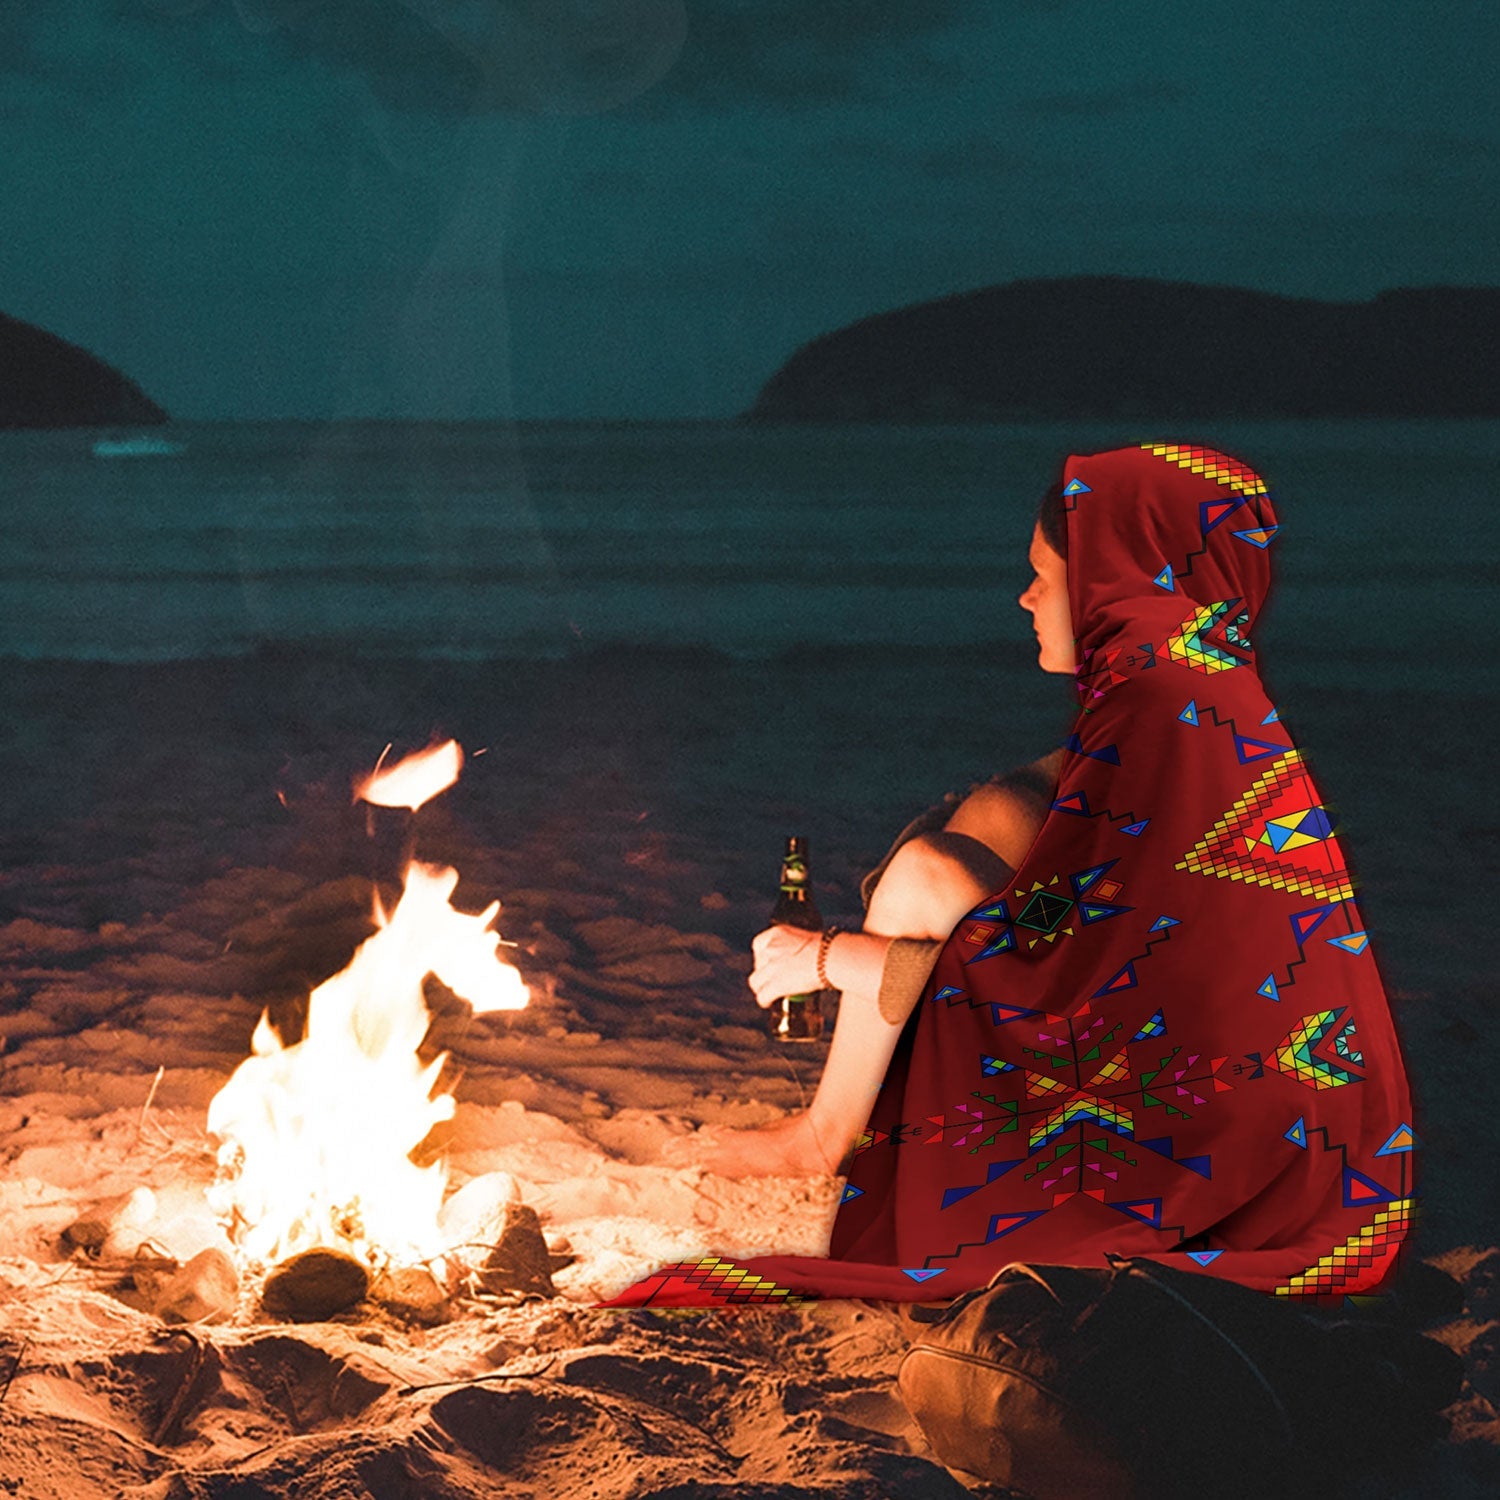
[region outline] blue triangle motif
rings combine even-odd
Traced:
[[[1190,701],[1187,705],[1177,716],[1179,720],[1194,727],[1199,727],[1199,717],[1195,699]]]
[[[1103,903],[1082,902],[1079,906],[1080,914],[1085,925],[1104,920],[1135,909],[1130,907]]]
[[[1264,549],[1279,530],[1279,526],[1248,528],[1241,530],[1233,531],[1232,535],[1257,547]]]
[[[951,986],[943,986],[933,997],[933,1002],[948,1001],[954,997],[964,995],[965,991],[960,988]]]
[[[1186,1252],[1189,1257],[1202,1266],[1208,1266],[1224,1252],[1220,1250],[1207,1250],[1205,1251],[1194,1251]]]
[[[980,1190],[985,1184],[981,1183],[951,1188],[944,1191],[939,1209],[944,1209]]]
[[[1093,997],[1099,997],[1126,989],[1135,987],[1138,981],[1133,966],[1133,962],[1127,962],[1122,968],[1094,993]]]
[[[1193,1157],[1176,1159],[1178,1165],[1192,1171],[1206,1179],[1211,1179],[1211,1157],[1205,1154]]]
[[[1111,1202],[1106,1205],[1151,1226],[1159,1228],[1163,1200],[1157,1199],[1133,1200]]]
[[[1327,939],[1327,943],[1353,955],[1358,955],[1364,952],[1369,943],[1368,934],[1364,931],[1357,931],[1341,937]]]
[[[1074,873],[1070,878],[1076,896],[1082,896],[1110,870],[1119,859],[1111,859],[1093,867]]]
[[[962,960],[967,965],[996,955],[1015,950],[1018,946],[1013,929],[1007,928],[993,939],[983,950],[969,958]]]
[[[1293,931],[1294,939],[1300,948],[1306,941],[1337,909],[1336,903],[1304,910],[1293,914],[1289,919]]]
[[[1388,1203],[1394,1201],[1398,1195],[1372,1179],[1346,1165],[1343,1170],[1343,1204],[1345,1208],[1365,1206],[1378,1203]]]
[[[915,1281],[924,1282],[943,1272],[946,1268],[938,1267],[936,1268],[903,1268],[903,1273]]]
[[[1290,747],[1247,737],[1235,733],[1234,737],[1236,753],[1241,764],[1251,764],[1278,755],[1285,754]]]
[[[1271,710],[1260,722],[1262,726],[1275,722],[1280,722],[1278,711],[1273,707]]]
[[[1220,499],[1200,502],[1200,532],[1205,535],[1245,503],[1244,496],[1238,496],[1233,499]]]
[[[840,1201],[841,1205],[850,1201],[854,1198],[864,1195],[864,1190],[857,1187],[851,1184],[846,1183]]]
[[[1299,1117],[1288,1131],[1284,1132],[1284,1138],[1304,1149],[1307,1147],[1307,1141],[1305,1121],[1305,1117]]]
[[[1147,931],[1156,931],[1180,924],[1179,920],[1164,914],[1158,917]]]
[[[1393,1155],[1412,1151],[1418,1143],[1411,1125],[1403,1121],[1392,1133],[1382,1147],[1373,1154],[1377,1156]]]
[[[1273,1001],[1279,1002],[1279,992],[1274,975],[1269,975],[1255,993]]]
[[[1069,481],[1062,491],[1063,496],[1071,496],[1083,493],[1092,493],[1091,488],[1076,478]]]
[[[990,1004],[992,1023],[998,1025],[1017,1020],[1031,1018],[1041,1013],[1035,1009],[995,1002]]]
[[[1150,820],[1146,819],[1122,827],[1119,831],[1127,835],[1134,836],[1138,836],[1147,826]]]
[[[1175,592],[1171,565],[1167,564],[1153,579],[1153,583],[1167,592]]]
[[[1326,809],[1320,806],[1309,809],[1298,822],[1298,831],[1313,837],[1326,838],[1332,834],[1333,824]]]
[[[1117,746],[1112,744],[1095,751],[1085,749],[1078,734],[1072,733],[1064,743],[1064,748],[1074,753],[1115,765],[1120,764]]]
[[[1020,1228],[1038,1218],[1048,1210],[1037,1210],[997,1214],[992,1217],[986,1240],[989,1243]]]

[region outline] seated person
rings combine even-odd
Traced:
[[[823,1074],[809,1108],[775,1126],[757,1130],[712,1132],[706,1149],[697,1137],[674,1144],[663,1159],[694,1162],[727,1177],[844,1173],[898,1040],[942,946],[961,918],[989,896],[999,893],[1020,865],[1046,818],[1065,755],[1060,747],[1033,763],[950,796],[909,825],[861,889],[867,908],[861,932],[841,932],[826,945],[825,970],[830,985],[842,994]],[[1018,603],[1033,614],[1042,670],[1071,674],[1075,668],[1064,559],[1048,536],[1061,540],[1063,518],[1056,486],[1045,498],[1028,554],[1035,574]],[[748,982],[762,1008],[784,995],[816,990],[819,934],[776,924],[754,938],[755,967]]]

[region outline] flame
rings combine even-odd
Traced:
[[[354,785],[354,798],[375,805],[394,808],[405,807],[414,812],[457,781],[463,762],[463,753],[456,741],[450,739],[425,750],[409,754],[382,770],[382,763],[392,746],[388,745],[377,762],[375,770]]]
[[[368,1261],[412,1264],[442,1253],[437,1217],[446,1186],[446,1165],[417,1166],[410,1155],[437,1123],[453,1117],[454,1099],[436,1088],[447,1053],[424,1064],[417,1054],[431,1021],[421,990],[426,975],[434,975],[479,1011],[525,1008],[531,996],[518,971],[497,954],[501,939],[489,926],[501,907],[496,901],[476,916],[459,912],[449,902],[458,880],[456,869],[413,862],[407,866],[402,897],[387,920],[376,905],[380,929],[360,946],[346,967],[311,991],[304,1038],[285,1045],[264,1012],[251,1040],[251,1051],[208,1107],[207,1130],[221,1142],[210,1201],[247,1259],[270,1263],[318,1244],[343,1249]]]

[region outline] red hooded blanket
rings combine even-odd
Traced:
[[[984,1284],[1009,1261],[1105,1266],[1104,1251],[1143,1256],[1315,1305],[1385,1290],[1414,1216],[1414,1124],[1405,1066],[1335,819],[1265,689],[1251,639],[1267,596],[1277,519],[1262,479],[1234,458],[1201,447],[1153,443],[1067,460],[1067,574],[1080,705],[1049,814],[1013,879],[957,923],[903,1032],[855,1154],[832,1229],[829,1257],[706,1258],[664,1267],[601,1306],[706,1306],[852,1296],[904,1301],[944,1299]]]

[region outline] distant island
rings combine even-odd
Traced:
[[[745,418],[754,421],[1002,421],[1187,417],[1492,417],[1500,414],[1500,288],[1433,287],[1390,289],[1365,302],[1334,302],[1235,288],[1115,276],[1020,280],[886,312],[818,337],[795,352],[764,386]]]
[[[31,324],[0,313],[0,428],[54,428],[105,425],[161,424],[169,420],[168,413],[149,398],[135,383],[85,350]]]

